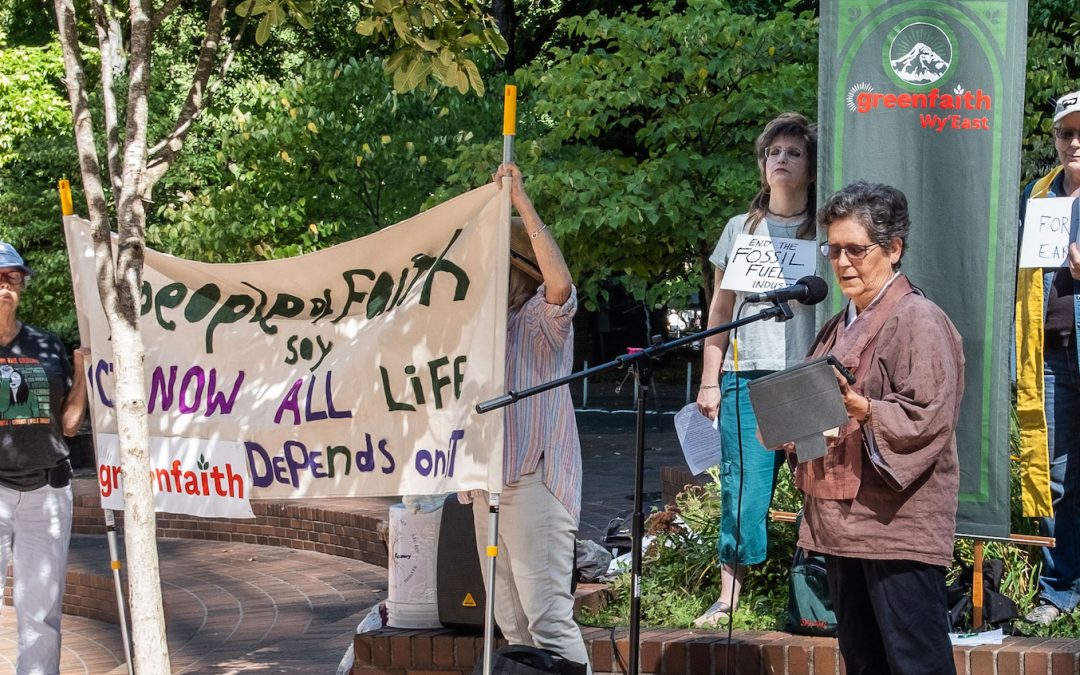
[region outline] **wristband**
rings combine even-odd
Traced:
[[[702,389],[717,389],[721,386],[718,384],[701,384],[699,388]]]

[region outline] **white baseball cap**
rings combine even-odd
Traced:
[[[1065,95],[1059,98],[1056,103],[1053,119],[1054,125],[1069,114],[1080,112],[1080,91],[1076,91]]]

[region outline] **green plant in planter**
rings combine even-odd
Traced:
[[[709,470],[710,482],[704,486],[690,485],[677,495],[674,505],[651,515],[646,524],[647,534],[653,538],[643,557],[641,588],[642,624],[658,626],[690,627],[694,619],[706,609],[719,592],[719,566],[715,555],[720,517],[720,485],[718,468]],[[734,617],[735,628],[750,630],[776,629],[786,622],[787,583],[788,570],[793,553],[796,533],[792,523],[769,522],[769,554],[766,561],[750,569],[745,580],[740,606]],[[629,619],[630,575],[624,572],[610,586],[616,600],[600,613],[586,617],[586,621],[607,625],[625,625]],[[774,497],[774,506],[777,510],[796,511],[801,507],[801,498],[794,487],[790,471],[782,467]]]

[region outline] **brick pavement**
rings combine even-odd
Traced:
[[[232,673],[241,672],[333,674],[367,608],[386,598],[386,570],[371,564],[331,555],[272,546],[164,538],[158,543],[170,657],[174,673]],[[92,675],[125,673],[119,626],[68,614],[64,615],[62,673]],[[107,544],[101,535],[74,535],[69,560],[69,579],[72,572],[109,575]],[[15,615],[9,606],[0,617],[0,672],[14,672],[15,645]]]

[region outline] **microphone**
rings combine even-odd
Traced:
[[[810,275],[801,278],[793,285],[760,293],[751,294],[746,298],[746,302],[767,302],[771,301],[784,302],[791,300],[795,300],[804,305],[813,305],[821,302],[828,296],[828,285],[821,277]]]

